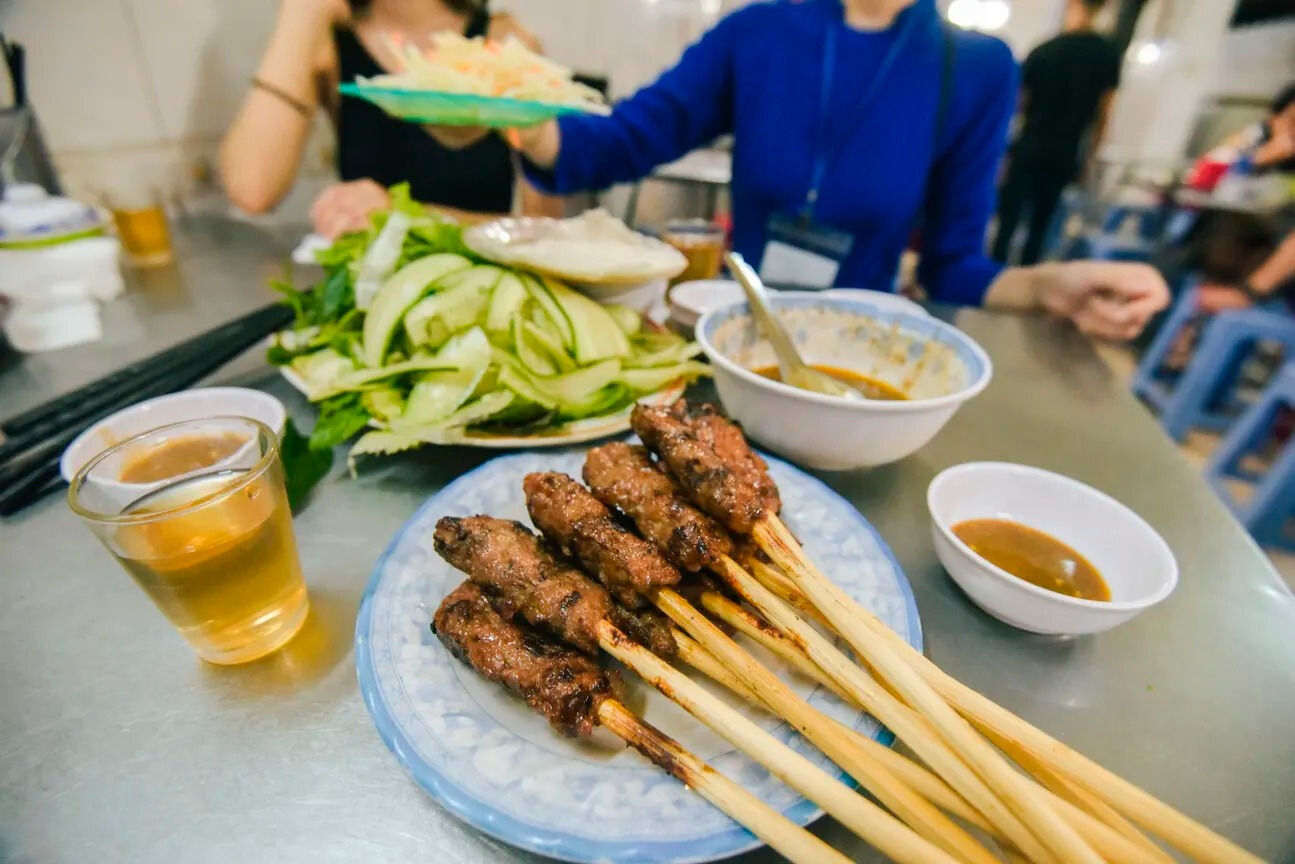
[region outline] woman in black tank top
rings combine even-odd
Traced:
[[[491,16],[484,0],[281,0],[278,23],[245,103],[222,145],[221,175],[232,203],[251,213],[271,210],[292,186],[304,152],[316,106],[322,105],[331,113],[337,133],[336,166],[342,182],[327,189],[317,199],[310,213],[317,231],[329,237],[368,225],[369,213],[388,204],[387,186],[407,182],[415,200],[468,214],[494,214],[510,212],[518,179],[511,149],[496,132],[460,142],[456,130],[432,130],[392,118],[368,102],[338,96],[337,84],[388,72],[379,60],[381,34],[394,31],[415,45],[424,45],[432,32],[459,29],[466,37],[519,38],[535,47],[534,39],[506,16]],[[527,191],[527,211],[549,213],[557,202]]]
[[[447,148],[421,127],[393,118],[371,103],[353,98],[341,98],[337,108],[337,167],[342,181],[369,178],[384,186],[408,181],[414,199],[464,210],[491,213],[509,212],[512,204],[515,177],[510,148],[497,134],[490,134],[462,149]],[[386,72],[363,45],[350,27],[335,27],[333,37],[342,82],[352,82],[357,76],[372,77]],[[491,20],[484,4],[472,6],[464,33],[468,38],[486,35]]]

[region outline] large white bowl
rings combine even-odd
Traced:
[[[923,313],[897,307],[883,308],[863,298],[785,292],[769,299],[806,361],[853,370],[896,387],[910,396],[906,401],[852,400],[810,392],[764,378],[751,370],[775,363],[772,349],[755,328],[746,302],[712,310],[700,318],[695,335],[713,366],[717,390],[727,410],[756,441],[800,464],[829,471],[862,468],[898,461],[924,446],[965,402],[985,389],[993,372],[989,358],[976,343],[960,331]]]
[[[737,282],[725,279],[711,279],[682,282],[670,288],[666,295],[671,318],[683,327],[690,329],[696,326],[701,316],[710,310],[744,302],[745,294]],[[817,296],[863,300],[883,308],[905,310],[924,317],[928,314],[920,305],[901,295],[865,289],[840,288],[836,289],[825,289]],[[774,289],[765,288],[768,294],[782,294]]]
[[[935,549],[942,564],[970,599],[991,615],[1020,629],[1048,635],[1077,635],[1101,632],[1119,625],[1168,597],[1178,582],[1178,567],[1166,542],[1139,515],[1106,494],[1070,478],[1033,467],[1007,463],[983,462],[958,465],[939,474],[928,487],[928,499]],[[1073,598],[1030,584],[989,563],[956,537],[951,528],[963,521],[981,518],[1009,519],[1046,533],[1079,551],[1096,567],[1111,590],[1111,602]]]
[[[113,414],[90,427],[75,439],[64,452],[60,461],[60,473],[69,484],[80,469],[105,450],[136,435],[167,425],[221,416],[246,417],[260,421],[281,436],[284,430],[287,416],[284,406],[278,399],[261,391],[235,387],[213,387],[193,389],[145,400]]]

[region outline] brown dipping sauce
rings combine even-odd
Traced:
[[[890,401],[904,401],[909,398],[905,393],[891,385],[847,369],[821,364],[810,364],[811,368],[824,373],[845,383],[860,389],[871,399]],[[775,381],[781,381],[778,365],[773,365],[750,370],[757,374]]]
[[[952,526],[952,532],[979,556],[1014,576],[1039,587],[1067,596],[1096,601],[1111,601],[1110,589],[1094,566],[1076,550],[1047,534],[1013,521],[997,519],[973,519]]]
[[[130,458],[120,472],[119,481],[129,483],[147,483],[161,481],[214,465],[237,452],[247,441],[246,437],[229,431],[215,434],[179,438],[162,443]]]

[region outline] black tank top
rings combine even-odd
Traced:
[[[408,181],[414,200],[477,212],[506,213],[511,210],[514,188],[514,168],[509,148],[499,135],[492,133],[471,146],[456,150],[443,146],[418,125],[397,120],[365,100],[344,96],[339,100],[337,168],[343,181],[369,178],[386,187]],[[385,73],[350,29],[337,28],[333,31],[342,82],[353,81],[357,75],[371,77]],[[469,37],[484,35],[489,22],[488,14],[479,11],[469,22],[464,34]]]

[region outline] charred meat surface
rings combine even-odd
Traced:
[[[688,493],[695,504],[737,534],[747,535],[766,510],[759,485],[752,483],[746,466],[727,464],[708,439],[703,439],[698,427],[687,414],[686,406],[682,402],[669,409],[638,404],[631,414],[631,426],[649,448],[657,453],[670,473]]]
[[[758,492],[764,509],[769,513],[777,514],[781,508],[779,490],[769,474],[767,463],[752,450],[739,425],[722,414],[714,405],[707,403],[692,405],[680,399],[671,409],[691,422],[697,432],[698,438],[713,449],[720,459],[747,482],[754,486]]]
[[[641,595],[657,587],[668,587],[678,583],[682,576],[652,545],[626,528],[591,492],[568,475],[548,472],[528,474],[523,483],[528,509],[533,521],[550,541],[580,561],[588,571],[596,574],[618,600],[628,605],[642,606]]]
[[[595,655],[598,650],[597,625],[611,614],[612,601],[606,590],[567,562],[559,558],[526,526],[516,522],[485,516],[445,517],[438,521],[434,536],[434,545],[438,554],[497,599],[502,613],[509,618],[521,617],[536,627],[582,650]]]
[[[453,655],[485,677],[519,694],[531,708],[545,716],[557,731],[571,737],[588,735],[597,724],[598,708],[605,699],[621,699],[622,684],[618,675],[600,668],[592,659],[537,632],[509,622],[495,610],[482,588],[471,582],[465,582],[445,597],[435,615],[431,629]]]
[[[612,623],[632,639],[664,659],[672,661],[677,657],[678,646],[671,631],[671,620],[663,613],[653,608],[630,610],[618,604],[614,604],[611,616]]]
[[[644,537],[656,545],[675,566],[690,572],[697,572],[716,563],[722,555],[731,554],[733,541],[725,529],[690,503],[676,481],[654,462],[647,448],[615,442],[592,449],[587,455],[583,470],[583,478],[593,492],[605,505],[619,509],[631,518]]]

